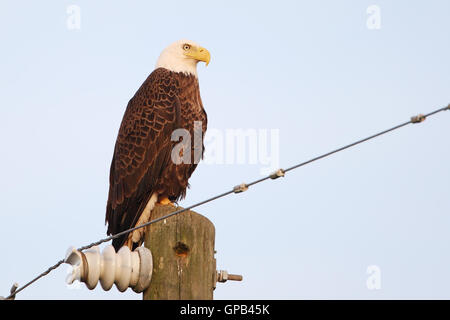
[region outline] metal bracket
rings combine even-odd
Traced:
[[[7,298],[0,296],[0,300],[15,300],[15,293],[18,287],[19,287],[18,283],[14,283],[10,290],[10,296],[7,297],[9,298]]]
[[[234,187],[233,190],[234,193],[240,193],[248,190],[248,185],[244,183],[243,183],[239,185]]]
[[[411,123],[419,123],[423,122],[426,118],[426,116],[422,114],[421,114],[411,117]]]
[[[285,176],[285,172],[284,170],[280,168],[281,169],[279,169],[270,175],[270,178],[273,179],[277,179],[281,177],[284,177]]]

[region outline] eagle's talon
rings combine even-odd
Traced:
[[[163,197],[158,200],[158,204],[165,205],[170,205],[175,206],[172,201],[169,201],[171,200],[167,197]]]

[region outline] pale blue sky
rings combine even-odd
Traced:
[[[105,236],[104,219],[110,163],[117,131],[128,101],[151,71],[162,48],[181,37],[194,40],[210,50],[212,57],[210,66],[199,65],[200,88],[211,129],[280,129],[280,167],[287,167],[409,119],[413,115],[431,111],[450,103],[450,3],[446,1],[103,1],[74,0],[70,1],[1,1],[0,6],[0,140],[1,260],[0,295],[6,295],[13,282],[23,284],[63,257],[68,247],[85,245]],[[242,283],[217,284],[216,299],[274,299],[335,298],[380,299],[403,298],[450,298],[450,198],[450,111],[291,172],[283,179],[263,183],[242,194],[215,201],[196,210],[216,224],[217,267],[245,276]],[[259,178],[261,165],[199,165],[191,180],[185,206],[227,190],[237,184]],[[119,293],[115,287],[110,291],[67,288],[64,281],[68,267],[63,266],[21,293],[19,299],[142,299],[133,292]],[[68,30],[66,7],[74,4],[81,8],[81,30]],[[366,268],[376,264],[381,269],[381,290],[368,290]],[[366,8],[375,4],[381,9],[381,30],[368,30]]]

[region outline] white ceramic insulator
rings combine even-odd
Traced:
[[[67,251],[65,262],[71,265],[73,269],[71,274],[66,278],[66,282],[70,284],[77,280],[84,282],[89,289],[94,289],[100,280],[102,288],[107,291],[115,284],[119,291],[124,292],[129,286],[137,293],[142,292],[149,287],[153,268],[152,257],[150,250],[144,247],[138,247],[132,253],[128,247],[124,246],[116,253],[112,245],[104,248],[101,254],[98,247],[94,247],[83,252],[80,252],[76,249],[72,247]]]
[[[102,253],[103,257],[103,277],[100,278],[100,281],[102,288],[106,291],[110,290],[115,280],[116,258],[116,253],[113,246],[109,246],[105,247]]]

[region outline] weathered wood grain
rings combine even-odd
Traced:
[[[145,231],[145,246],[151,250],[153,257],[153,273],[150,286],[143,294],[144,300],[164,299],[175,300],[186,300],[197,299],[204,300],[213,299],[213,290],[216,279],[216,268],[214,254],[215,228],[213,224],[205,217],[193,211],[187,211],[182,213],[148,226]],[[151,216],[151,220],[164,216],[181,208],[168,205],[156,205]]]

